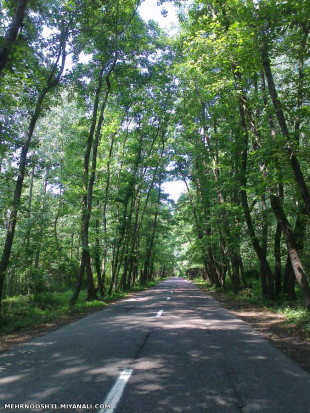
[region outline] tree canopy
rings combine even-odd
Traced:
[[[295,299],[300,292],[310,311],[309,273],[310,269],[309,240],[310,199],[309,190],[309,105],[310,91],[309,2],[305,0],[273,1],[218,0],[173,2],[178,10],[180,31],[171,37],[153,21],[145,22],[139,15],[140,0],[95,1],[83,0],[13,0],[1,2],[0,41],[0,222],[1,228],[0,297],[31,294],[62,288],[72,288],[71,306],[75,304],[81,289],[86,288],[89,301],[152,279],[182,272],[191,277],[199,274],[217,287],[237,292],[250,289],[253,282],[259,283],[263,296],[271,300],[286,298]],[[163,189],[163,184],[170,180],[182,180],[187,189],[176,204]]]

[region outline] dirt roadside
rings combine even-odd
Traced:
[[[228,309],[235,315],[250,325],[263,336],[272,344],[279,349],[296,362],[304,369],[310,373],[310,340],[305,339],[301,330],[295,325],[289,322],[285,316],[240,300],[240,301],[219,292],[207,291],[212,297],[221,303],[224,307]]]
[[[0,334],[0,354],[11,349],[12,348],[17,345],[25,343],[37,337],[41,336],[73,322],[86,316],[91,312],[71,315],[62,316],[48,323],[10,333],[8,334]]]

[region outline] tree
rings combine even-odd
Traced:
[[[22,27],[24,19],[27,6],[28,0],[18,0],[15,11],[10,24],[5,34],[1,39],[0,52],[0,73],[2,72],[7,62],[10,52],[10,50],[17,37],[18,34]]]
[[[1,300],[5,275],[8,265],[15,233],[16,222],[22,191],[26,168],[27,157],[34,131],[38,120],[42,112],[44,101],[49,92],[58,85],[64,69],[66,56],[67,55],[66,46],[70,32],[72,21],[71,16],[69,22],[61,21],[60,32],[57,46],[53,61],[50,62],[50,67],[41,87],[37,92],[37,97],[35,107],[33,112],[30,116],[30,120],[25,140],[20,154],[18,174],[16,181],[14,194],[12,202],[7,233],[0,263],[0,300]],[[71,10],[70,9],[67,13],[70,17]]]

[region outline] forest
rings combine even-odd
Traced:
[[[18,297],[33,297],[54,292],[67,292],[67,305],[73,307],[84,290],[86,301],[98,300],[156,279],[179,274],[193,278],[199,276],[217,288],[239,294],[257,286],[262,297],[270,302],[299,301],[310,311],[310,225],[309,165],[310,77],[310,4],[308,0],[209,0],[173,1],[179,18],[179,33],[170,35],[153,20],[144,21],[139,14],[140,0],[2,0],[0,12],[0,249],[0,299],[3,314]],[[162,187],[166,181],[183,181],[187,191],[175,203]],[[165,1],[159,1],[165,16]]]

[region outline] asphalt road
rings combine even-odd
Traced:
[[[260,412],[285,413],[310,413],[310,375],[272,346],[248,325],[233,315],[214,300],[184,279],[174,278],[163,282],[156,287],[114,304],[105,309],[0,355],[0,411],[16,412],[26,411],[47,412],[61,411],[66,412],[100,412],[131,413],[175,412],[209,413]],[[110,410],[99,405],[110,404]]]

